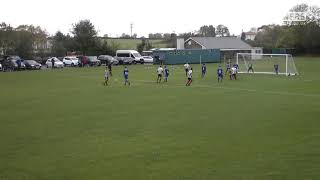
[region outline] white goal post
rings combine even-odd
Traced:
[[[298,75],[298,72],[294,62],[294,60],[291,54],[266,54],[244,53],[237,53],[236,61],[236,65],[237,63],[239,67],[239,73],[246,73],[267,74],[275,74],[291,76],[292,75]]]

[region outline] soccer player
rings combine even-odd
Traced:
[[[184,63],[184,70],[185,68],[186,76],[187,76],[189,69],[190,71],[190,66],[187,62],[185,65]]]
[[[168,67],[165,65],[164,70],[164,74],[165,80],[163,81],[167,82],[168,81],[169,71]]]
[[[125,81],[124,85],[127,85],[127,83],[130,87],[130,83],[128,79],[129,71],[126,65],[125,68],[123,72]]]
[[[187,74],[188,80],[186,84],[186,86],[190,86],[192,82],[192,77],[193,69],[191,68],[188,72]]]
[[[111,77],[112,75],[112,63],[110,62],[108,63],[108,67],[110,75]]]
[[[239,65],[237,64],[232,65],[235,67],[238,72],[239,69]]]
[[[279,71],[279,65],[278,64],[274,64],[274,69],[276,74],[278,75]]]
[[[251,63],[249,64],[248,73],[251,71],[253,73],[254,73],[253,66],[253,64]]]
[[[161,83],[163,72],[164,71],[161,65],[160,65],[157,70],[157,76],[158,74],[157,79],[157,83]]]
[[[202,69],[202,77],[203,79],[205,75],[207,70],[206,66],[203,62],[201,69]]]
[[[230,73],[231,67],[231,65],[229,61],[226,65],[226,70],[225,74]]]
[[[106,67],[104,75],[105,80],[104,85],[107,86],[108,86],[109,72],[108,68]]]
[[[231,79],[237,80],[237,68],[236,67],[232,67],[231,70]]]
[[[217,70],[218,82],[222,82],[223,78],[223,70],[221,66],[219,65],[218,69]]]

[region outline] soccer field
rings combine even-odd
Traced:
[[[129,66],[131,86],[123,86],[122,66],[113,67],[113,76],[108,87],[103,86],[104,68],[69,68],[52,70],[0,73],[0,180],[100,180],[104,179],[117,180],[250,180],[317,180],[320,176],[320,58],[295,58],[295,62],[300,75],[291,77],[270,75],[240,74],[238,81],[230,81],[226,79],[219,85],[216,79],[216,69],[218,64],[207,64],[208,74],[204,79],[200,79],[200,65],[194,65],[194,83],[189,87],[185,86],[186,79],[184,73],[183,66],[170,66],[169,83],[156,84],[156,65],[135,65]]]

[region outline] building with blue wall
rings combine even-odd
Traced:
[[[219,63],[220,61],[220,50],[218,49],[203,49],[173,50],[163,50],[159,49],[161,50],[155,50],[153,51],[153,55],[155,62],[156,63],[160,63],[172,65],[177,64],[183,64],[187,62],[191,64],[208,63]]]

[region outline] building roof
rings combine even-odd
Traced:
[[[253,48],[251,46],[240,39],[236,37],[191,37],[184,42],[188,42],[191,38],[193,40],[206,49],[242,49],[246,50],[251,49]]]
[[[249,35],[257,35],[257,33],[255,32],[247,32],[244,34]]]

